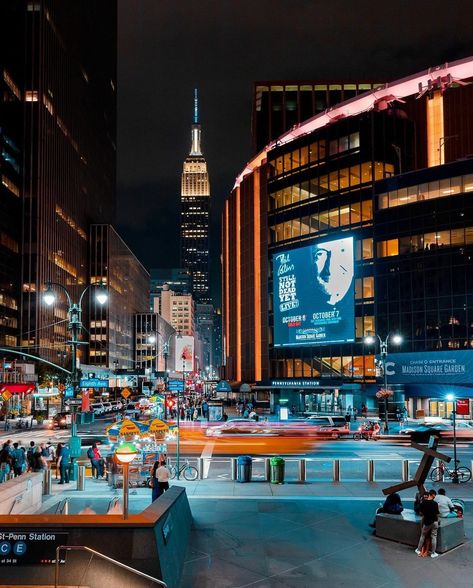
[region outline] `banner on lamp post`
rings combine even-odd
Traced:
[[[194,369],[194,337],[190,336],[183,336],[176,339],[176,356],[175,371],[180,372],[184,371],[187,372],[192,372]]]

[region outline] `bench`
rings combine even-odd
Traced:
[[[376,514],[375,530],[376,536],[382,538],[395,541],[415,547],[417,546],[420,536],[421,530],[421,517],[415,514],[414,510],[406,509],[399,515],[394,515],[383,513]],[[437,553],[444,553],[463,543],[465,539],[464,526],[464,522],[463,518],[441,518],[437,538]]]

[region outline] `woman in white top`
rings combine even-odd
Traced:
[[[153,502],[167,490],[169,489],[169,485],[170,473],[165,461],[157,462],[153,465],[151,476],[152,490],[152,500]]]

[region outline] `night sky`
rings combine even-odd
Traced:
[[[213,283],[218,288],[220,211],[237,175],[251,157],[251,138],[250,134],[252,83],[258,80],[393,80],[439,64],[473,54],[473,37],[471,4],[465,0],[401,0],[394,2],[359,0],[119,0],[118,101],[118,227],[123,237],[146,267],[173,267],[179,265],[179,206],[181,165],[189,150],[194,87],[199,88],[204,152],[209,166],[212,198]]]

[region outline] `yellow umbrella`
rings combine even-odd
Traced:
[[[122,421],[114,423],[106,428],[107,434],[111,437],[127,437],[135,435],[138,435],[147,428],[142,424],[139,425],[131,420],[125,419]]]
[[[148,432],[151,433],[161,433],[165,432],[169,430],[169,427],[167,423],[160,419],[156,418],[149,422]]]

